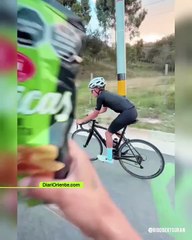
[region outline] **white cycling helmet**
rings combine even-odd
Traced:
[[[98,77],[94,78],[90,81],[88,86],[90,89],[99,88],[104,88],[106,84],[105,79],[102,77]]]

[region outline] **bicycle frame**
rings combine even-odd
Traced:
[[[89,128],[90,133],[85,144],[85,148],[88,145],[91,138],[93,134],[94,133],[99,139],[103,144],[106,148],[106,141],[102,136],[97,129],[97,128],[105,130],[106,130],[108,129],[100,125],[96,124],[96,120],[92,120],[92,125],[90,129]],[[127,127],[128,126],[124,127],[122,133],[116,133],[117,136],[120,136],[119,140],[116,146],[115,145],[115,149],[119,149],[119,147],[123,139],[125,139],[124,134]]]
[[[120,136],[119,140],[117,144],[114,149],[117,151],[119,151],[119,148],[121,143],[123,139],[127,142],[127,145],[132,154],[132,156],[127,157],[123,157],[126,158],[124,159],[131,162],[136,163],[140,165],[141,163],[141,157],[138,151],[129,143],[129,139],[126,139],[124,136],[127,127],[128,126],[124,127],[122,132],[120,133],[116,133],[117,136]],[[103,144],[106,148],[106,141],[101,135],[97,129],[97,128],[105,130],[107,130],[107,128],[103,127],[100,125],[96,124],[96,120],[93,120],[92,127],[91,125],[90,131],[90,135],[89,135],[85,145],[88,144],[94,132],[95,134]],[[133,153],[133,148],[137,154],[136,156],[134,152]],[[116,159],[120,158],[116,156]],[[134,159],[136,160],[133,160]]]
[[[129,173],[133,175],[142,179],[149,179],[157,176],[163,171],[164,165],[164,160],[162,155],[160,151],[152,144],[144,140],[138,139],[130,139],[125,137],[125,133],[127,126],[120,132],[114,134],[119,138],[118,142],[115,142],[113,149],[113,159],[118,160],[123,168]],[[100,147],[99,147],[101,155],[104,147],[106,147],[106,142],[105,137],[103,137],[99,130],[100,129],[107,131],[107,128],[100,125],[98,123],[96,120],[91,120],[88,128],[83,126],[83,124],[80,125],[80,130],[76,130],[72,135],[75,140],[75,136],[81,135],[80,132],[82,133],[82,137],[85,133],[85,137],[80,146],[86,148],[90,144],[90,148],[86,151],[94,151],[94,140],[99,142]],[[149,151],[153,151],[160,159],[159,167],[158,171],[151,175],[146,175],[142,173],[134,172],[133,168],[130,168],[130,163],[132,163],[131,166],[142,169],[147,168],[146,164],[143,165],[142,162],[148,160],[148,155],[150,159],[150,155],[148,153],[148,149],[143,148],[138,145],[138,143],[144,146],[149,147]],[[89,159],[93,160],[97,160],[97,155],[95,156]],[[93,136],[95,136],[92,144],[89,143]],[[140,150],[144,149],[144,152]],[[126,167],[126,161],[128,165]],[[93,154],[95,155],[95,151]],[[78,124],[77,127],[78,129]]]

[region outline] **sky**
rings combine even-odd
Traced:
[[[140,38],[134,40],[137,40],[141,38],[146,42],[153,42],[162,38],[163,37],[171,34],[174,33],[175,28],[174,23],[175,23],[174,8],[175,0],[140,0],[142,1],[142,5],[148,12],[145,18],[140,27]],[[88,27],[93,30],[100,28],[99,27],[99,26],[95,11],[95,4],[96,0],[90,0],[92,11],[92,17]],[[115,41],[115,32],[111,30],[111,36],[110,41],[113,42]],[[125,34],[126,42],[129,42],[129,38],[128,33]]]
[[[175,10],[176,20],[180,20],[186,18],[192,18],[192,1],[190,0],[184,0],[180,1],[176,1],[175,6]]]

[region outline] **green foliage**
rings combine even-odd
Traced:
[[[143,55],[143,40],[142,39],[138,41],[137,42],[135,45],[136,53],[137,60],[140,61],[142,59]]]
[[[96,31],[89,33],[89,35],[87,36],[86,47],[86,54],[85,52],[86,57],[92,61],[93,62],[98,60],[102,58],[101,53],[102,53],[102,49],[104,44],[101,40],[100,37],[100,33],[97,31]]]
[[[85,25],[87,25],[89,22],[91,18],[90,13],[91,11],[89,3],[89,0],[79,0],[81,1],[75,0],[58,0],[61,4],[70,9],[75,13],[83,20]]]
[[[137,60],[136,52],[136,48],[135,48],[129,44],[126,44],[126,60],[128,64],[133,63],[135,63]]]
[[[174,35],[170,35],[170,36],[165,37],[158,41],[157,42],[144,45],[145,56],[144,61],[146,61],[154,64],[157,70],[164,71],[165,64],[168,64],[169,66],[169,71],[174,72],[175,68],[175,37]]]
[[[125,22],[126,30],[130,32],[129,33],[130,38],[132,38],[140,33],[138,30],[147,13],[146,9],[143,9],[141,4],[141,0],[125,0]],[[103,27],[104,31],[108,28],[114,28],[115,26],[115,1],[113,0],[97,0],[96,3],[96,8],[97,16],[100,26]]]
[[[127,62],[128,64],[133,63],[140,61],[144,58],[143,45],[143,41],[142,39],[138,41],[137,42],[135,45],[131,46],[130,44],[126,44],[126,54]]]
[[[175,110],[175,91],[172,91],[168,93],[166,101],[166,105],[167,109],[171,110]]]
[[[148,62],[152,63],[155,57],[160,55],[160,49],[155,47],[155,46],[151,48],[147,54],[147,58]]]
[[[140,110],[141,110],[143,116],[141,117],[147,117],[151,116],[156,118],[162,115],[162,113],[169,113],[169,111],[175,112],[175,91],[174,86],[175,82],[174,78],[160,78],[153,82],[152,81],[148,82],[146,80],[148,79],[143,78],[143,84],[142,82],[135,88],[133,90],[128,88],[128,95]],[[149,116],[145,115],[145,111],[148,112]]]
[[[100,32],[96,30],[97,31],[91,31],[87,33],[86,49],[85,53],[85,57],[86,59],[92,61],[90,62],[103,61],[110,61],[115,62],[116,60],[116,54],[115,49],[114,49],[110,47],[104,42],[101,40],[101,36]]]
[[[74,4],[76,3],[76,0],[58,0],[59,2],[65,6],[67,6],[71,8],[73,5]]]

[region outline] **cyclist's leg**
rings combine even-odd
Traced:
[[[119,123],[121,126],[121,114],[119,114],[118,117],[113,120],[108,129],[105,133],[106,138],[106,142],[107,152],[105,157],[105,155],[103,156],[99,155],[98,158],[99,160],[104,161],[103,159],[106,159],[106,161],[112,163],[113,161],[113,142],[112,135],[118,131],[117,129],[119,128]]]
[[[118,132],[118,131],[131,123],[136,120],[137,116],[137,113],[135,108],[131,108],[133,109],[126,110],[118,115],[112,122],[109,127],[105,134],[106,138],[107,156],[104,156],[98,155],[98,159],[102,161],[104,161],[103,159],[105,158],[106,160],[106,157],[108,162],[112,162],[113,156],[113,143],[112,136],[113,134]]]
[[[98,157],[98,160],[104,161],[109,163],[113,163],[113,141],[112,137],[113,133],[108,130],[105,132],[106,142],[106,149],[107,147],[106,155],[100,155],[96,156]]]
[[[121,113],[113,120],[108,129],[109,132],[113,134],[116,133],[123,128],[128,125],[127,116],[128,115],[124,112]]]
[[[106,140],[107,154],[107,158],[109,161],[113,161],[113,151],[112,153],[113,149],[113,142],[112,135],[114,134],[108,131],[105,132]]]
[[[105,132],[106,142],[106,147],[109,148],[113,148],[113,141],[112,137],[113,133],[108,130]]]
[[[108,129],[108,130],[111,134],[115,134],[114,133],[119,137],[121,137],[121,132],[119,132],[120,130],[130,124],[136,120],[137,116],[137,112],[135,108],[131,108],[133,109],[126,110],[117,116],[110,125]]]
[[[112,151],[114,150],[113,147],[113,142],[112,135],[117,132],[117,131],[123,127],[124,127],[124,123],[122,126],[122,117],[120,113],[117,117],[117,118],[114,119],[110,125],[108,129],[105,133],[106,139],[106,145],[107,149],[106,156],[104,156],[104,158],[106,158],[108,162],[112,163],[113,161],[113,155],[116,156],[113,154],[117,154],[116,153]],[[103,156],[98,156],[98,159],[100,160],[104,159],[103,158]]]
[[[119,130],[120,130],[125,127],[134,122],[137,118],[137,112],[135,108],[133,108],[128,110],[127,110],[120,114],[118,121],[118,125],[116,129],[117,130],[116,135],[120,137],[121,137],[121,133],[119,136]],[[124,155],[128,152],[126,151],[120,153],[123,155]]]
[[[97,156],[98,160],[104,161],[109,163],[113,163],[113,152],[112,154],[113,148],[113,141],[112,137],[113,133],[112,133],[107,130],[105,133],[106,139],[106,149],[107,147],[106,155],[99,155]]]
[[[108,129],[110,132],[120,134],[117,132],[126,126],[132,123],[136,120],[137,116],[137,112],[135,108],[131,108],[131,109],[126,110],[119,114],[115,120],[114,118],[114,120],[111,124]]]

